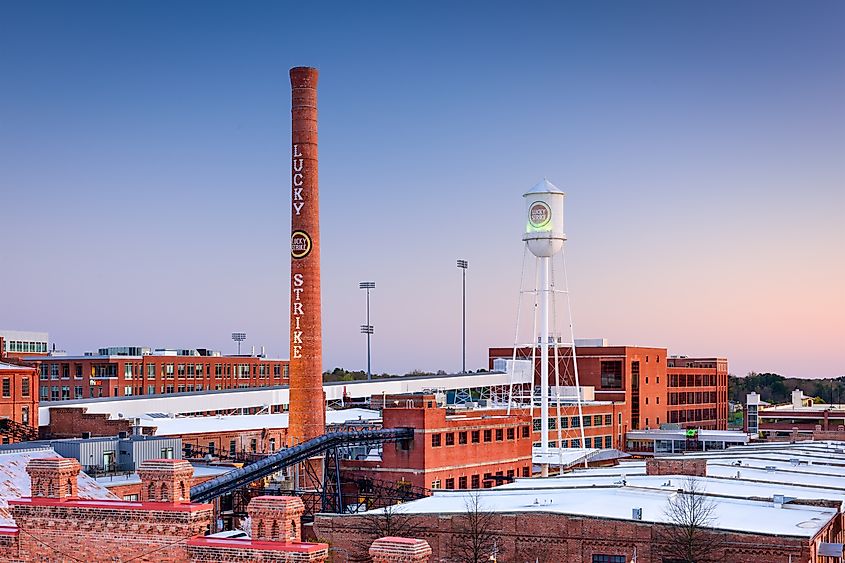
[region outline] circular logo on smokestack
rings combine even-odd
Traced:
[[[529,223],[535,228],[541,228],[545,226],[550,222],[551,216],[551,209],[546,203],[538,201],[532,204],[529,211]]]
[[[312,247],[312,243],[309,235],[303,231],[297,230],[292,233],[291,238],[291,256],[296,259],[301,259],[306,257],[310,252]]]

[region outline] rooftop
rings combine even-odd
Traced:
[[[29,476],[26,472],[26,464],[33,459],[47,459],[60,458],[61,456],[51,449],[18,452],[0,453],[0,526],[16,527],[15,522],[9,511],[8,500],[31,496],[31,481]],[[119,500],[111,493],[104,487],[85,474],[80,472],[78,479],[78,494],[80,499],[95,500]]]
[[[271,428],[287,428],[289,421],[289,413],[276,413],[278,414],[233,415],[182,417],[171,418],[166,416],[162,417],[146,415],[141,417],[141,426],[157,427],[156,435],[160,436],[169,435],[179,435],[214,432],[261,430]],[[332,425],[380,420],[380,412],[372,410],[359,408],[341,410],[326,410],[326,425]]]
[[[504,513],[523,512],[555,513],[569,515],[635,521],[632,513],[634,508],[642,508],[642,522],[670,523],[665,511],[672,496],[679,494],[674,490],[666,490],[620,486],[608,488],[589,486],[581,488],[532,486],[531,482],[520,481],[521,487],[502,487],[472,491],[437,491],[433,496],[402,504],[402,512],[409,514],[463,514],[467,512],[466,503],[477,493],[483,510]],[[778,508],[770,502],[712,496],[714,503],[713,515],[718,529],[767,535],[811,538],[838,513],[837,509],[811,506],[786,504]]]

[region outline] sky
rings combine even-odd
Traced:
[[[58,2],[5,0],[0,12],[0,329],[47,330],[58,347],[74,354],[104,346],[209,347],[232,353],[231,331],[245,331],[247,348],[265,346],[269,356],[288,358],[290,191],[290,66],[319,67],[320,183],[324,367],[365,368],[365,300],[358,281],[376,281],[371,298],[374,372],[461,369],[461,273],[455,259],[467,259],[467,369],[485,368],[487,347],[514,345],[522,270],[523,193],[545,176],[566,192],[567,272],[576,338],[605,337],[612,344],[664,346],[673,354],[728,357],[732,374],[769,371],[802,378],[845,375],[845,4],[839,1],[449,2]]]

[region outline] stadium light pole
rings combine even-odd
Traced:
[[[462,270],[462,373],[466,373],[466,271],[468,267],[468,261],[459,259],[457,261],[457,267]]]
[[[371,336],[373,333],[373,327],[370,323],[370,290],[375,288],[375,282],[369,281],[359,282],[359,289],[366,290],[366,324],[361,326],[361,333],[366,334],[367,336],[367,378],[369,381],[372,377],[371,372]]]
[[[238,348],[238,355],[242,354],[240,346],[242,341],[246,340],[247,335],[243,332],[235,332],[230,335],[233,341],[237,342]]]

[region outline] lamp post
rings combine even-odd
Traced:
[[[240,346],[242,341],[246,340],[247,335],[243,332],[235,332],[230,335],[233,341],[237,342],[238,348],[238,356],[241,352]]]
[[[466,271],[468,267],[468,261],[459,259],[457,261],[457,267],[462,270],[462,373],[466,373]]]
[[[359,282],[359,289],[366,290],[366,324],[361,326],[361,333],[367,335],[367,379],[371,380],[371,336],[373,333],[373,327],[370,323],[370,312],[369,308],[370,298],[370,290],[375,288],[375,282],[369,281]]]

